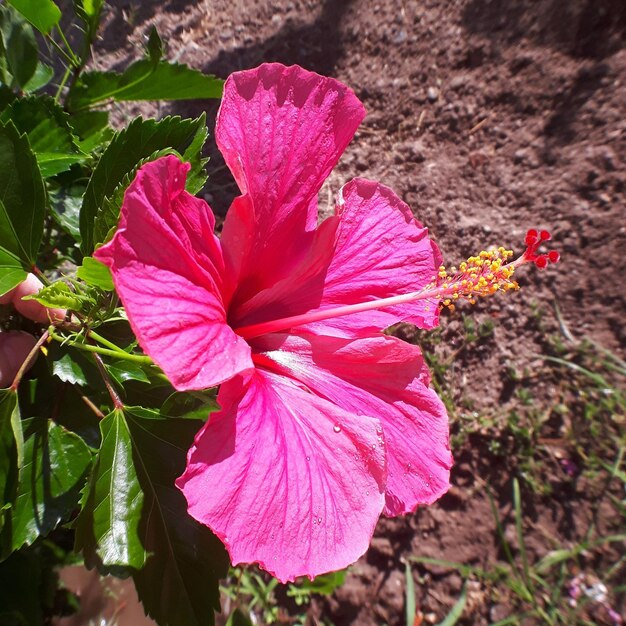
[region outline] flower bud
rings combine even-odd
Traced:
[[[7,388],[13,381],[20,367],[36,343],[36,339],[28,333],[21,331],[10,331],[6,332],[0,332],[0,388]]]
[[[33,274],[29,273],[26,279],[15,288],[13,292],[12,301],[17,311],[26,317],[36,322],[44,324],[48,324],[62,321],[65,317],[66,313],[66,309],[51,308],[47,308],[35,300],[21,300],[25,296],[37,294],[43,287],[43,283]]]

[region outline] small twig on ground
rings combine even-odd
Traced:
[[[468,135],[472,135],[485,126],[489,118],[489,116],[487,116],[480,121],[476,124],[468,131]]]

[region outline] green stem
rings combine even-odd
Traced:
[[[59,104],[62,92],[62,91],[72,73],[71,67],[67,67],[65,72],[59,85],[54,98],[55,102]]]
[[[53,330],[50,333],[51,338],[60,343],[69,343],[71,346],[80,350],[112,357],[142,364],[149,365],[153,363],[150,357],[138,355],[129,354],[120,350],[114,350],[72,341],[67,338],[56,335]]]
[[[103,337],[94,331],[90,329],[88,332],[88,336],[104,346],[110,349],[115,351],[120,354],[121,358],[128,356],[128,353],[118,346],[112,342]]]
[[[53,46],[65,59],[73,68],[75,65],[75,60],[65,52],[61,46],[49,35],[46,35],[48,40]]]
[[[73,60],[73,65],[78,66],[80,65],[80,60],[78,56],[74,52],[66,38],[61,28],[57,24],[56,28],[61,38],[61,39],[68,51]]]

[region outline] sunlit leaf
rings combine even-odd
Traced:
[[[92,257],[84,257],[82,265],[77,270],[77,277],[91,285],[107,291],[112,291],[114,286],[110,269],[105,265]]]
[[[61,16],[61,12],[56,4],[51,0],[6,0],[18,11],[36,28],[44,34],[48,34],[54,26],[58,24]]]
[[[96,464],[77,524],[76,540],[78,549],[85,550],[87,557],[95,552],[104,566],[143,568],[147,555],[139,536],[139,526],[144,498],[133,460],[133,452],[129,429],[123,411],[116,409],[101,422],[102,442],[98,454]]]
[[[18,491],[11,513],[11,550],[17,550],[23,546],[32,544],[38,536],[44,536],[68,518],[79,502],[81,489],[84,483],[92,458],[89,448],[79,436],[50,421],[40,421],[39,426],[26,440],[24,446],[24,462],[20,473]]]
[[[124,382],[132,380],[149,384],[150,380],[148,376],[139,364],[123,360],[119,360],[105,366],[111,376],[119,385],[123,387]]]
[[[70,93],[69,104],[71,110],[77,111],[107,100],[126,101],[151,100],[180,100],[221,98],[224,82],[214,76],[208,75],[182,64],[176,64],[163,61],[156,63],[149,58],[134,63],[122,73],[92,71],[83,73]]]

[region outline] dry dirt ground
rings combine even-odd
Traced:
[[[564,436],[568,424],[553,411],[555,402],[568,398],[563,381],[543,373],[542,359],[555,335],[574,346],[585,336],[623,357],[626,341],[624,306],[626,298],[621,264],[626,252],[626,3],[620,0],[222,0],[194,2],[181,0],[114,0],[109,5],[99,45],[99,67],[121,69],[138,55],[151,25],[155,24],[167,45],[167,57],[221,76],[271,60],[298,65],[335,77],[352,87],[367,107],[368,116],[319,197],[323,211],[341,184],[358,174],[392,186],[426,225],[451,265],[486,247],[502,245],[520,251],[528,227],[549,228],[563,261],[543,273],[532,268],[521,276],[522,291],[443,316],[441,334],[423,339],[444,366],[448,398],[453,405],[456,464],[451,492],[434,506],[403,519],[382,520],[369,552],[350,571],[345,584],[328,599],[314,601],[309,614],[336,624],[404,624],[405,583],[403,559],[413,555],[447,559],[488,568],[503,556],[486,490],[492,489],[513,549],[511,486],[514,474],[525,478],[514,439],[498,420],[520,407],[522,394],[549,416],[534,441],[544,443],[541,450],[527,452],[526,464],[538,468],[533,489],[524,481],[524,525],[531,562],[555,547],[572,546],[585,531],[598,496],[586,478],[563,471],[563,460],[576,460],[574,447]],[[414,565],[418,609],[425,615],[424,623],[442,620],[460,593],[464,578],[452,568]],[[462,624],[487,624],[508,616],[515,600],[473,581]],[[216,150],[211,148],[210,180],[204,194],[216,212],[223,214],[237,191]],[[208,108],[206,102],[141,109],[147,113],[195,115]],[[602,509],[597,518],[605,533],[615,529],[616,519]],[[468,339],[468,319],[486,332],[476,340]],[[598,612],[591,623],[612,623]],[[217,107],[209,105],[210,126]],[[411,340],[411,329],[399,329]]]

